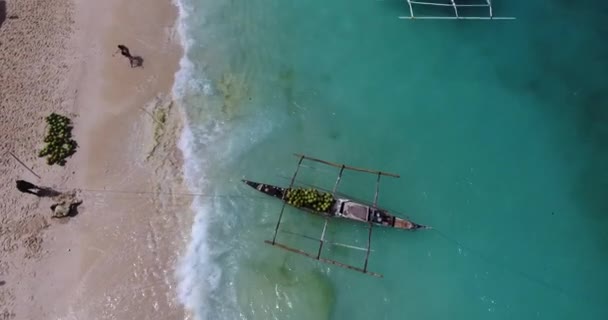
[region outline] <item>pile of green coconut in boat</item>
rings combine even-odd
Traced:
[[[67,158],[76,152],[77,143],[72,138],[71,132],[72,128],[70,119],[64,116],[54,113],[45,118],[48,125],[48,131],[44,141],[46,144],[43,149],[38,153],[39,157],[47,157],[47,164],[51,165],[55,164],[64,165]]]
[[[329,193],[321,192],[313,188],[292,188],[287,190],[286,199],[289,204],[298,207],[304,207],[315,210],[319,212],[328,212],[332,205],[334,201],[333,196]]]

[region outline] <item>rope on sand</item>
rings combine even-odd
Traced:
[[[214,195],[201,193],[179,192],[166,192],[144,191],[115,190],[99,189],[83,189],[79,188],[69,189],[65,189],[55,189],[58,191],[62,191],[79,190],[80,192],[91,193],[103,193],[124,194],[147,195],[163,195],[184,196],[195,197],[218,198],[257,198],[264,199],[267,197],[261,196],[235,195],[226,194],[224,195]]]
[[[16,161],[24,167],[31,173],[39,179],[41,179],[41,177],[37,174],[30,168],[26,165],[15,155],[10,151],[7,151],[5,154],[7,153],[11,155]]]

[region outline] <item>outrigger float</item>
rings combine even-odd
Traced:
[[[407,0],[410,15],[398,17],[401,19],[422,20],[422,19],[431,20],[515,20],[515,17],[503,17],[495,15],[492,4],[492,0],[411,0]],[[418,7],[428,9],[434,8],[437,9],[447,9],[452,14],[434,15],[418,15],[414,13]],[[487,9],[487,15],[485,13]]]
[[[371,246],[372,225],[409,230],[428,229],[429,227],[404,219],[395,216],[377,206],[380,178],[384,176],[399,178],[399,175],[386,172],[365,169],[334,163],[300,154],[294,154],[299,158],[298,165],[291,179],[289,186],[285,188],[277,186],[246,180],[241,180],[253,188],[265,194],[282,200],[283,203],[272,240],[266,240],[265,243],[327,263],[382,278],[382,275],[368,270],[368,262]],[[334,245],[366,251],[366,256],[363,268],[345,264],[337,261],[321,257],[323,245],[330,242],[325,240],[325,234],[329,218],[341,218],[368,224],[369,228],[367,247],[363,248],[339,243],[330,243]],[[276,242],[277,236],[284,211],[287,204],[309,213],[317,214],[325,217],[325,222],[320,239],[287,231],[284,232],[314,240],[319,241],[319,246],[317,254],[313,254]],[[373,204],[367,204],[337,193],[337,189],[342,177],[344,170],[350,170],[368,173],[377,175]],[[304,160],[311,161],[339,168],[339,172],[332,191],[328,192],[316,187],[306,188],[298,188],[294,186],[299,170]]]

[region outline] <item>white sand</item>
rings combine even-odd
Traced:
[[[65,1],[11,0],[6,2],[7,16],[16,15],[17,19],[6,19],[0,26],[0,184],[2,199],[0,203],[0,319],[183,319],[185,314],[175,299],[173,269],[177,257],[185,245],[191,218],[188,197],[171,197],[170,192],[187,192],[181,181],[181,155],[174,142],[181,129],[181,117],[178,107],[171,102],[170,90],[181,53],[173,26],[177,13],[170,0],[90,1]],[[53,111],[70,116],[75,124],[74,133],[80,148],[64,167],[46,165],[44,159],[37,157],[45,131],[44,118]],[[14,185],[17,178],[62,190],[78,189],[83,202],[76,217],[58,220],[50,218],[52,200],[18,192]],[[127,45],[133,53],[144,57],[144,68],[130,69],[127,59],[119,55],[112,56],[118,43]],[[36,177],[9,155],[10,150],[41,178]],[[168,115],[164,123],[153,120],[151,115],[159,116],[162,111]]]

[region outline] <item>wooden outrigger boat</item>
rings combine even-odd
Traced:
[[[343,218],[359,222],[372,223],[376,225],[401,229],[414,230],[427,227],[408,220],[402,219],[390,214],[385,210],[346,198],[338,197],[334,198],[331,194],[313,188],[309,189],[298,189],[294,188],[288,189],[276,186],[246,180],[242,180],[246,184],[263,193],[280,199],[288,201],[288,204],[305,211],[320,214],[329,217]],[[289,194],[299,192],[309,196],[308,199],[313,199],[313,201],[305,202],[299,205],[289,201]],[[315,197],[323,201],[330,197],[328,208],[318,207],[314,207],[314,201]]]
[[[289,186],[284,188],[277,186],[246,180],[241,180],[253,188],[265,194],[282,200],[283,202],[272,240],[266,240],[265,243],[330,264],[382,278],[382,275],[368,270],[368,262],[371,246],[372,225],[410,230],[425,229],[429,227],[392,215],[386,210],[382,209],[377,206],[380,178],[384,176],[399,178],[399,175],[338,164],[310,157],[300,154],[295,154],[299,158],[298,165],[291,179]],[[286,233],[301,236],[308,239],[319,241],[319,247],[316,255],[302,250],[290,247],[277,241],[277,237],[282,218],[286,205],[290,205],[306,212],[318,214],[326,218],[320,238],[311,237],[293,232],[281,230]],[[339,243],[330,243],[325,239],[325,235],[329,218],[341,218],[366,223],[369,228],[367,247],[363,248]],[[350,170],[375,174],[377,177],[373,204],[366,204],[337,193],[337,189],[342,177],[344,170]],[[332,191],[326,192],[319,188],[298,188],[294,187],[297,175],[304,160],[311,161],[339,168],[339,172]],[[321,256],[324,243],[353,249],[366,251],[364,266],[361,268],[336,261]]]

